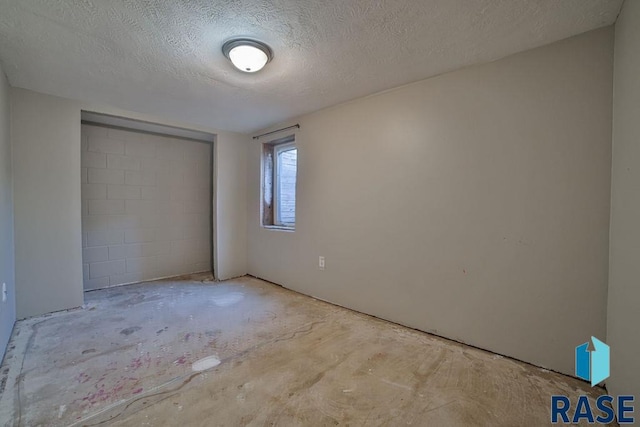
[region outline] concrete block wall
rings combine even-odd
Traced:
[[[203,271],[211,271],[211,144],[84,124],[82,128],[82,218],[84,286],[85,290]]]

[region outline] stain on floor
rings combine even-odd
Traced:
[[[0,396],[0,424],[9,426],[126,425],[261,425],[423,425],[446,426],[471,425],[549,425],[550,396],[556,393],[574,397],[584,393],[594,400],[605,391],[576,379],[337,307],[250,277],[215,283],[207,276],[196,276],[180,280],[165,280],[85,293],[86,308],[17,322],[0,377],[4,390]]]
[[[121,330],[120,333],[126,336],[130,335],[135,332],[141,329],[141,327],[137,326],[133,327],[131,327]]]

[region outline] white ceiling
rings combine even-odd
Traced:
[[[623,0],[189,0],[0,0],[0,59],[12,85],[64,97],[93,102],[225,130],[251,132],[298,115],[472,64],[488,61],[614,23]],[[253,75],[237,72],[221,53],[222,42],[234,36],[249,36],[264,41],[274,49],[275,59],[262,71]]]

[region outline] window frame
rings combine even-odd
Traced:
[[[260,202],[260,227],[268,230],[288,232],[294,232],[296,228],[295,220],[293,223],[282,223],[280,220],[279,203],[280,195],[280,189],[279,172],[276,171],[277,167],[279,153],[293,149],[298,150],[297,141],[297,135],[294,133],[281,138],[274,139],[261,144],[262,148],[261,153],[261,166],[260,171],[261,175]],[[297,214],[297,188],[298,166],[296,162],[296,181],[295,194],[296,198],[294,206]],[[279,193],[276,197],[276,191]]]
[[[280,219],[281,214],[280,210],[281,206],[280,199],[280,176],[279,155],[285,152],[295,150],[297,151],[297,147],[294,140],[278,144],[274,144],[273,149],[273,188],[272,192],[273,196],[273,226],[280,228],[295,229],[295,221],[292,223],[285,223]],[[296,205],[297,203],[297,159],[296,162],[296,189],[295,193],[296,199]]]

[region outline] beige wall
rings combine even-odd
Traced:
[[[93,289],[191,273],[211,271],[211,195],[212,185],[211,164],[213,139],[210,143],[91,125],[82,124],[82,214],[84,290]]]
[[[259,216],[260,144],[253,142],[249,152],[248,273],[344,306],[573,375],[573,348],[593,335],[605,339],[610,185],[613,29],[605,28],[487,64],[474,66],[315,113],[281,125],[299,122],[297,223],[295,233],[262,229]],[[326,270],[317,269],[319,255],[326,256]]]
[[[23,90],[12,89],[12,141],[14,169],[15,233],[16,263],[15,267],[16,285],[17,317],[21,318],[83,305],[82,276],[80,178],[80,111],[74,102]]]
[[[640,370],[637,365],[640,351],[640,335],[637,330],[640,323],[640,287],[639,283],[640,271],[638,240],[640,236],[640,119],[640,15],[640,1],[626,1],[616,24],[615,37],[613,128],[613,150],[610,264],[607,333],[608,343],[611,347],[611,378],[606,382],[611,395],[630,394],[640,397]]]
[[[214,232],[216,239],[214,250],[216,277],[221,280],[247,275],[247,150],[250,138],[245,135],[228,133],[224,134],[220,133],[215,144],[214,163],[214,195],[216,202],[216,219],[214,223]]]
[[[81,218],[80,114],[82,110],[114,115],[217,134],[215,147],[216,165],[221,165],[219,170],[214,172],[216,177],[217,201],[228,200],[225,206],[214,210],[216,217],[214,224],[214,247],[220,246],[213,258],[218,277],[223,279],[230,275],[246,274],[246,237],[246,193],[243,161],[237,162],[238,156],[246,152],[247,136],[196,127],[162,118],[129,112],[102,105],[87,104],[21,89],[11,89],[14,162],[17,315],[21,318],[78,306],[83,303],[82,283]],[[229,240],[230,236],[241,236],[233,245],[224,245],[220,242]],[[240,173],[244,177],[240,180],[236,179]]]
[[[3,282],[7,284],[7,298],[4,303],[0,294],[0,361],[2,360],[16,317],[15,306],[14,263],[13,202],[12,166],[12,158],[10,138],[10,89],[3,71],[0,67],[0,291]]]

